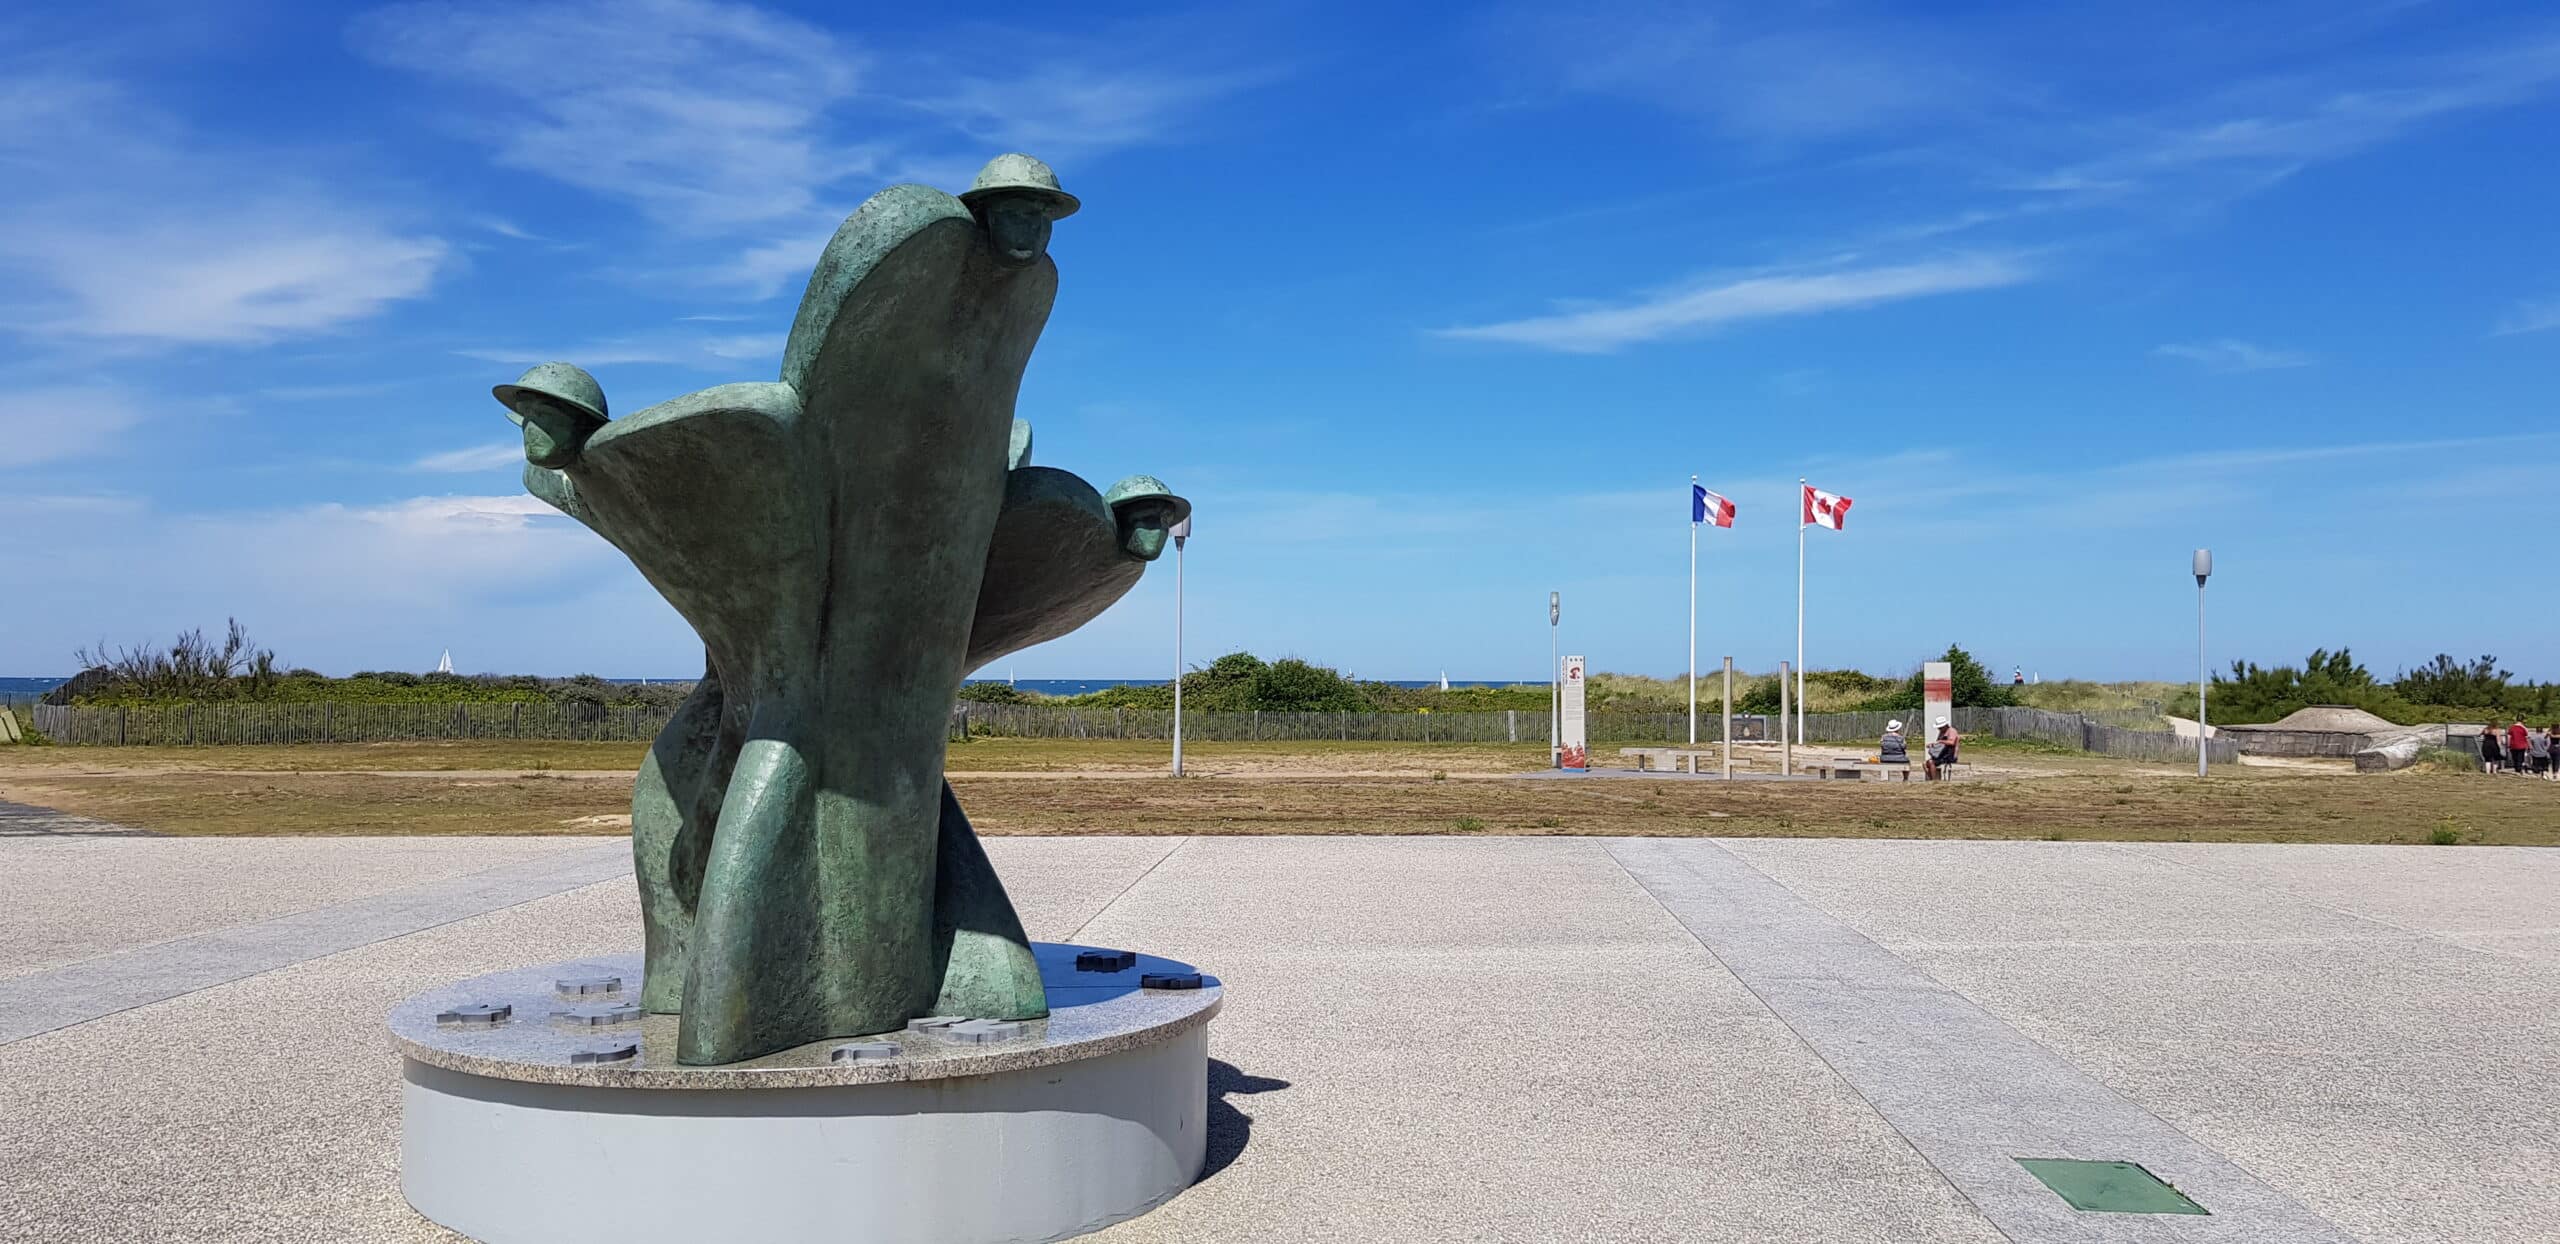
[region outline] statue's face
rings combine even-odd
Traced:
[[[1161,555],[1168,538],[1167,512],[1163,507],[1151,505],[1137,505],[1124,508],[1119,516],[1122,545],[1126,552],[1142,561],[1153,561]]]
[[[576,460],[593,428],[592,420],[567,406],[538,395],[522,394],[513,409],[523,418],[523,434],[526,458],[532,465],[553,469],[564,468]]]
[[[1023,269],[1035,264],[1044,254],[1050,238],[1052,224],[1046,204],[1030,194],[1005,194],[988,199],[985,218],[998,265],[1011,269]]]

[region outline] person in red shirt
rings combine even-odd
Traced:
[[[2530,740],[2530,730],[2520,715],[2507,730],[2508,755],[2512,772],[2522,773],[2526,771],[2526,758],[2529,754]]]

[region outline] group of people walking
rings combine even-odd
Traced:
[[[2484,773],[2508,772],[2533,774],[2551,780],[2560,780],[2560,766],[2554,763],[2554,740],[2560,740],[2560,723],[2547,730],[2532,728],[2519,716],[2512,724],[2502,729],[2493,723],[2482,727],[2479,737],[2480,756]]]

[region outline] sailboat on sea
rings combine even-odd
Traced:
[[[449,675],[455,673],[450,650],[446,648],[443,652],[435,672]]]

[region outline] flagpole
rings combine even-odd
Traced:
[[[1800,477],[1799,508],[1799,579],[1796,648],[1795,688],[1796,744],[1806,744],[1804,714],[1804,663],[1806,507],[1804,489],[1810,486],[1805,477]],[[1782,719],[1781,726],[1783,732],[1785,724]]]
[[[1692,515],[1689,545],[1689,625],[1688,648],[1688,746],[1694,749],[1697,743],[1697,682],[1696,659],[1697,595],[1698,486],[1698,476],[1692,475]]]

